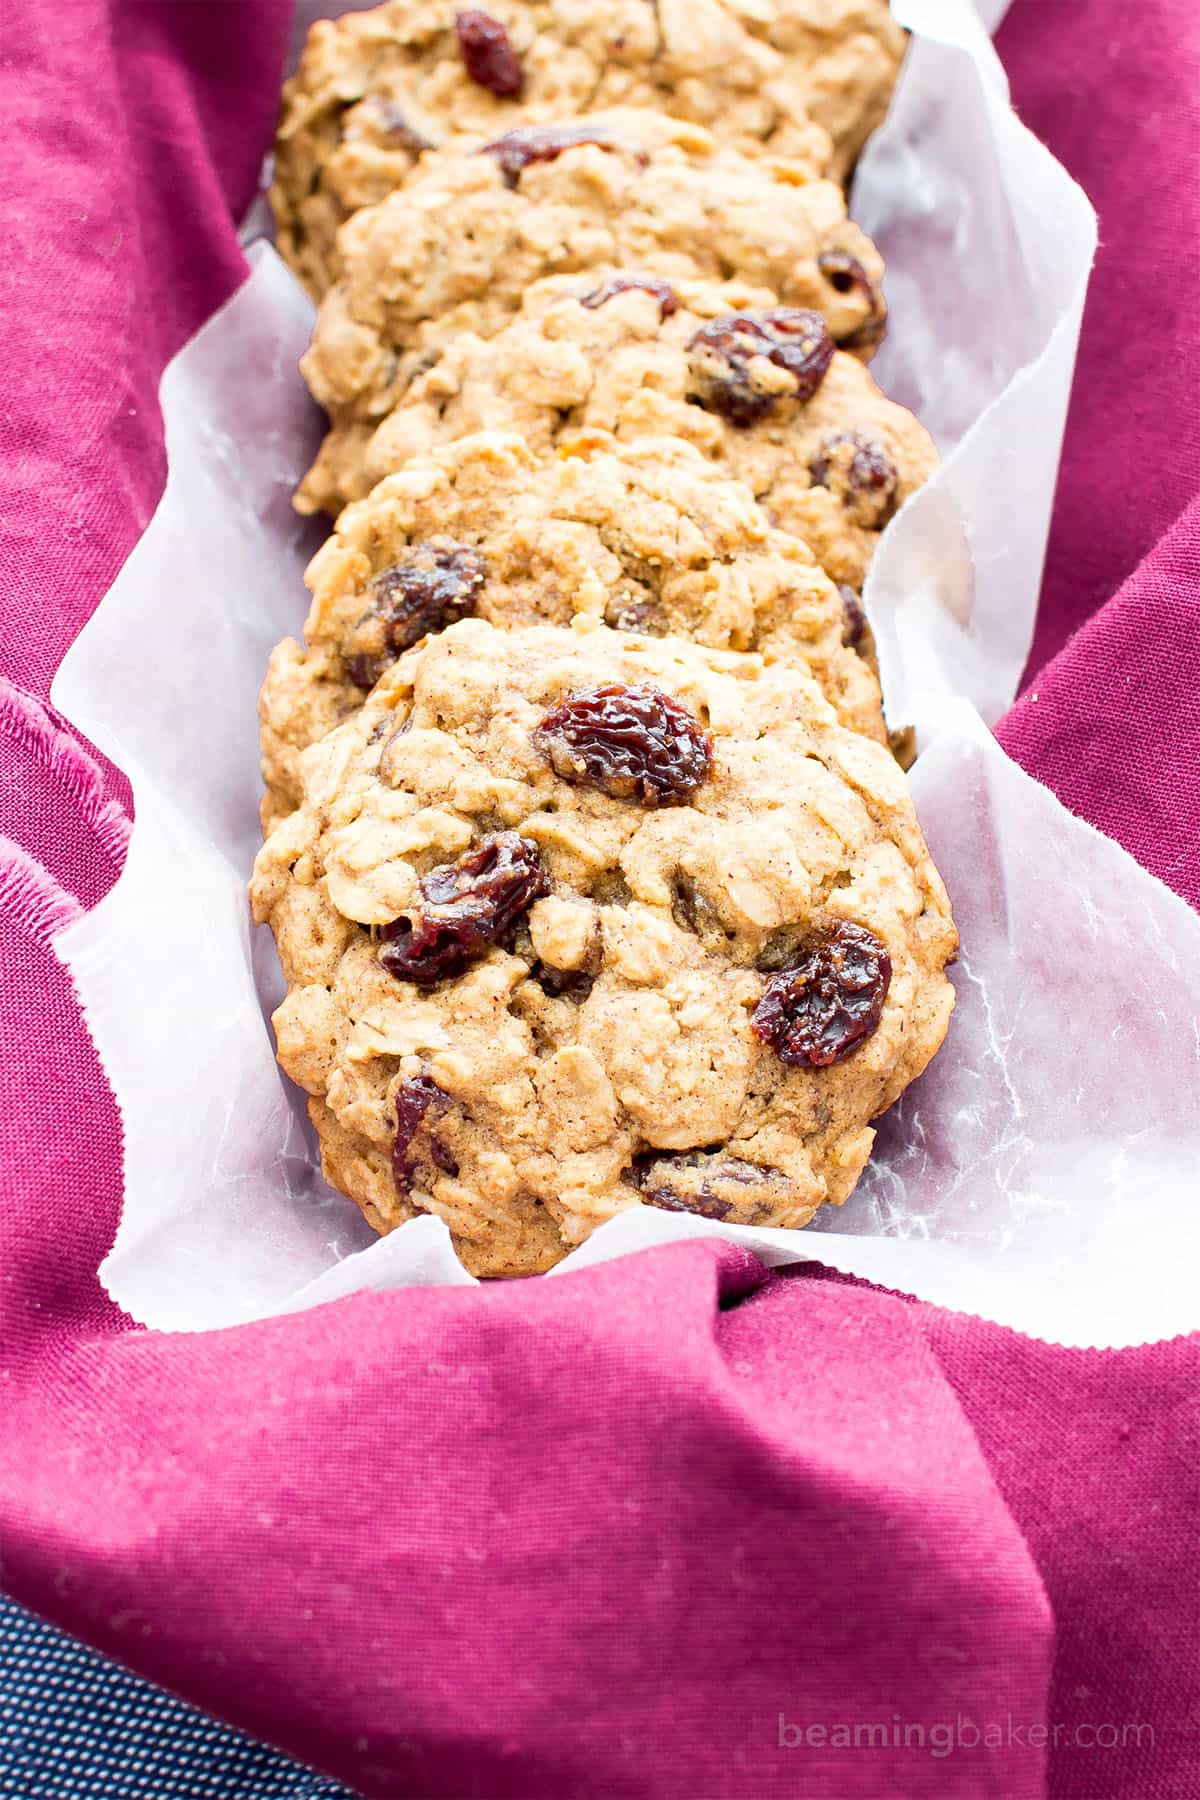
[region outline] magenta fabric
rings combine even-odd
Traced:
[[[0,745],[0,1580],[13,1595],[180,1693],[376,1796],[689,1796],[997,1796],[1001,1800],[1195,1800],[1200,1709],[1200,1338],[1110,1354],[1068,1352],[808,1268],[772,1277],[731,1248],[673,1247],[554,1282],[356,1297],[295,1317],[192,1339],[133,1330],[94,1277],[120,1208],[121,1125],[49,936],[116,879],[127,831],[125,785],[46,708],[51,673],[151,515],[164,475],[155,388],[163,363],[243,275],[232,222],[253,193],[288,37],[289,0],[19,0],[5,17],[0,295]],[[1200,490],[1195,303],[1200,242],[1200,13],[1193,1],[1017,0],[999,39],[1023,114],[1090,189],[1103,227],[1028,691],[999,731],[1009,752],[1192,902],[1200,905]]]

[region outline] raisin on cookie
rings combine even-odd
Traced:
[[[851,1192],[871,1152],[874,1122],[926,1065],[944,1038],[954,995],[943,970],[957,943],[947,898],[922,838],[903,777],[884,748],[844,728],[802,670],[670,639],[635,638],[595,624],[501,629],[470,618],[428,638],[391,665],[360,712],[305,753],[302,805],[275,828],[255,863],[254,916],[272,926],[289,990],[274,1019],[281,1065],[306,1090],[327,1176],[383,1232],[422,1212],[444,1219],[468,1268],[484,1276],[545,1270],[606,1219],[639,1202],[747,1224],[798,1226]]]
[[[271,194],[281,252],[318,300],[340,272],[337,230],[355,210],[378,202],[405,183],[423,154],[466,134],[493,137],[513,128],[614,106],[651,106],[718,130],[729,142],[751,150],[763,145],[817,173],[843,179],[867,134],[883,116],[903,51],[904,35],[891,19],[887,0],[777,0],[752,10],[714,0],[493,0],[486,9],[464,8],[445,0],[387,0],[389,4],[312,26],[296,73],[285,85]]]
[[[643,637],[674,633],[716,648],[762,651],[769,659],[793,660],[813,675],[845,725],[882,740],[885,736],[877,675],[847,637],[844,600],[802,541],[774,527],[747,487],[679,438],[643,439],[629,445],[583,432],[540,458],[515,433],[485,432],[455,441],[407,465],[344,513],[306,572],[312,595],[304,650],[289,639],[273,654],[260,704],[267,821],[296,803],[298,753],[355,709],[394,659],[424,636],[473,614],[498,625],[567,624],[580,614]]]
[[[860,592],[879,535],[899,507],[932,473],[937,461],[932,439],[911,413],[885,397],[859,359],[835,349],[822,318],[805,309],[781,308],[771,293],[739,282],[675,281],[632,269],[551,278],[533,286],[514,321],[488,340],[467,331],[447,340],[411,380],[392,411],[380,423],[352,421],[331,431],[303,488],[310,500],[336,511],[430,448],[485,429],[515,429],[541,454],[587,431],[604,431],[625,442],[672,435],[692,443],[725,472],[748,483],[775,523],[804,538],[833,580]]]
[[[660,277],[738,278],[772,290],[780,304],[821,312],[835,338],[867,358],[883,330],[882,261],[873,245],[846,216],[842,190],[778,159],[750,159],[717,143],[704,129],[631,108],[526,130],[428,155],[406,188],[354,214],[341,231],[342,274],[321,302],[311,344],[301,363],[305,379],[337,427],[380,420],[449,337],[465,329],[489,337],[513,319],[530,284],[551,274],[616,267],[650,268]],[[306,491],[298,503],[308,511],[327,501]]]

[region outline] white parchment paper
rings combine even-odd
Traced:
[[[668,1239],[714,1233],[749,1243],[768,1262],[813,1259],[1064,1342],[1121,1345],[1197,1326],[1196,1168],[1200,1165],[1200,919],[1006,760],[984,726],[1011,700],[1030,638],[1095,221],[1083,195],[1012,115],[1001,69],[967,0],[909,0],[898,11],[916,32],[890,120],[863,159],[853,209],[887,255],[893,328],[878,365],[882,381],[932,427],[945,459],[938,474],[891,525],[866,593],[881,644],[890,715],[915,720],[923,745],[913,784],[923,824],[954,899],[965,948],[954,975],[960,1001],[944,1052],[881,1126],[877,1155],[854,1197],[803,1233],[740,1229],[641,1207],[601,1228],[560,1270]],[[58,674],[53,701],[130,775],[137,815],[127,867],[110,896],[58,938],[123,1115],[126,1206],[102,1275],[109,1292],[138,1320],[162,1328],[204,1329],[313,1304],[362,1288],[470,1281],[441,1222],[423,1217],[380,1241],[320,1176],[300,1097],[277,1070],[267,1021],[280,985],[269,937],[250,928],[244,886],[258,841],[255,697],[271,643],[302,623],[309,533],[290,510],[290,491],[314,451],[321,425],[295,370],[312,321],[309,305],[268,246],[255,246],[250,281],[174,362],[162,383],[170,478],[154,522]]]

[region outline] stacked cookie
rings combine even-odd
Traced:
[[[885,328],[879,255],[850,221],[837,182],[884,106],[901,47],[882,0],[769,0],[751,10],[720,0],[516,0],[489,13],[395,0],[315,30],[285,98],[274,193],[281,248],[321,303],[304,371],[331,424],[296,504],[337,517],[307,576],[313,599],[303,637],[274,651],[261,700],[267,838],[252,883],[256,917],[271,923],[290,991],[275,1020],[281,1064],[308,1092],[326,1174],[383,1231],[423,1211],[443,1217],[476,1274],[545,1270],[602,1222],[638,1202],[746,1224],[798,1226],[852,1190],[873,1144],[872,1124],[937,1051],[949,1022],[954,926],[888,738],[859,594],[879,532],[935,464],[927,434],[873,382],[865,364]]]
[[[734,147],[761,148],[843,181],[868,134],[883,117],[905,45],[885,0],[761,0],[754,6],[714,0],[492,0],[488,12],[427,0],[388,0],[387,4],[313,27],[296,74],[285,88],[272,197],[281,251],[319,301],[341,267],[338,229],[356,211],[384,200],[402,187],[425,154],[459,138],[493,139],[516,123],[555,123],[618,106],[646,107],[709,127]]]

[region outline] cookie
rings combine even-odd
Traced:
[[[337,425],[379,419],[392,409],[414,374],[452,335],[465,329],[490,337],[513,319],[530,284],[548,275],[619,266],[648,268],[667,279],[735,276],[771,290],[782,304],[815,309],[827,320],[834,339],[869,357],[883,329],[882,262],[873,245],[845,215],[844,197],[835,183],[811,179],[793,165],[720,148],[708,132],[644,111],[628,109],[427,156],[407,187],[354,215],[341,232],[343,274],[321,302],[311,346],[300,364],[311,389]]]
[[[299,751],[358,707],[390,661],[424,635],[474,613],[498,625],[567,624],[580,615],[644,635],[678,634],[717,648],[762,651],[768,658],[795,660],[813,675],[845,724],[883,739],[879,684],[869,664],[844,640],[855,633],[840,594],[801,541],[773,527],[745,484],[730,479],[694,447],[675,439],[644,439],[628,445],[584,432],[539,458],[517,433],[484,432],[452,443],[424,458],[416,458],[343,514],[305,576],[314,596],[305,628],[307,650],[285,643],[272,659],[260,704],[268,818],[295,803]]]
[[[943,1040],[954,997],[943,968],[957,945],[947,897],[921,837],[903,776],[884,748],[843,728],[804,671],[680,641],[629,636],[595,624],[502,629],[472,618],[430,637],[392,664],[360,712],[305,753],[303,805],[278,825],[259,854],[251,890],[256,920],[271,923],[289,990],[274,1019],[280,1063],[307,1093],[327,1176],[383,1232],[421,1212],[442,1217],[472,1272],[507,1276],[546,1269],[606,1219],[640,1202],[746,1224],[798,1227],[851,1192],[871,1152],[873,1123],[927,1064]]]
[[[646,105],[711,127],[746,149],[764,144],[813,171],[843,178],[867,134],[883,116],[905,42],[884,0],[779,0],[750,9],[714,0],[495,0],[487,9],[462,9],[443,0],[389,0],[389,4],[312,26],[297,72],[285,86],[271,194],[281,252],[318,300],[339,274],[338,230],[354,210],[377,203],[405,183],[422,154],[464,134],[494,137],[519,125],[571,117],[610,106]]]
[[[392,412],[377,425],[354,421],[331,431],[303,488],[307,499],[335,511],[431,447],[485,429],[516,429],[537,452],[548,452],[583,431],[601,430],[630,443],[647,436],[675,436],[693,444],[726,473],[748,483],[775,523],[804,538],[834,581],[860,591],[881,530],[937,465],[930,435],[909,412],[883,395],[860,360],[832,347],[819,316],[778,307],[773,294],[738,283],[675,281],[634,271],[608,271],[547,279],[531,288],[516,319],[489,340],[464,332],[447,341],[429,367],[418,370]]]

